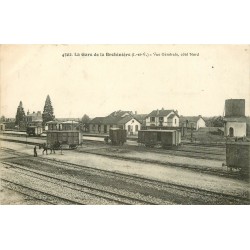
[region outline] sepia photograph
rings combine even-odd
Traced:
[[[250,45],[97,45],[48,44],[36,45],[7,45],[0,45],[0,205],[249,205],[250,135]]]

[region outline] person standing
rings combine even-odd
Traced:
[[[34,148],[34,157],[37,157],[37,153],[36,146]]]

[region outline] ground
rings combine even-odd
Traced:
[[[3,150],[0,154],[1,168],[1,178],[26,187],[21,190],[25,195],[20,194],[20,187],[5,182],[4,188],[1,192],[1,204],[46,204],[51,202],[58,204],[67,204],[71,202],[89,204],[115,204],[119,203],[132,204],[146,204],[150,203],[161,204],[242,204],[249,203],[249,182],[241,179],[228,176],[221,170],[221,160],[195,158],[163,152],[147,152],[131,150],[131,148],[120,148],[98,143],[87,144],[77,150],[65,150],[61,155],[59,151],[55,154],[43,155],[38,149],[38,158],[33,157],[33,146],[12,142],[0,141]],[[29,191],[35,188],[41,192],[35,196],[40,199],[32,199],[35,191]],[[18,190],[19,194],[9,191],[6,187]],[[220,174],[215,173],[211,170],[219,170]]]

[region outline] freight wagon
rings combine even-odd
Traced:
[[[226,145],[226,163],[227,167],[231,170],[234,169],[238,169],[244,176],[249,177],[250,163],[250,143],[248,142],[228,142]]]
[[[77,146],[82,144],[82,136],[81,132],[77,131],[64,131],[50,130],[52,131],[47,131],[47,145],[55,145],[56,143],[60,143],[60,145],[70,149],[76,148]]]
[[[164,148],[175,146],[176,146],[180,145],[181,141],[181,132],[177,130],[142,130],[138,131],[138,143],[144,144],[147,148],[148,147],[160,146]]]
[[[127,131],[123,129],[117,128],[110,128],[109,132],[109,136],[104,139],[107,144],[110,139],[112,145],[122,145],[126,142],[127,136]]]

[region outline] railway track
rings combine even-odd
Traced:
[[[140,202],[144,202],[142,204],[165,204],[164,201],[164,195],[175,193],[175,198],[173,195],[169,195],[173,198],[168,199],[169,204],[250,204],[249,196],[248,192],[244,197],[217,192],[212,191],[188,186],[171,183],[162,182],[157,180],[153,180],[138,176],[132,176],[127,174],[121,173],[116,173],[105,170],[102,170],[85,166],[65,162],[61,161],[57,161],[50,159],[46,158],[42,158],[41,161],[53,163],[54,168],[66,168],[70,169],[74,168],[78,171],[83,171],[85,175],[93,174],[102,178],[117,178],[119,183],[121,179],[122,180],[126,180],[127,185],[134,185],[140,183],[149,188],[153,188],[164,194],[163,196],[160,196],[156,202],[147,203],[148,200],[138,199],[140,200],[131,200],[131,197],[129,197],[131,204],[141,204]],[[58,176],[48,175],[48,173],[36,173],[37,171],[32,170],[28,169],[23,166],[18,166],[11,163],[7,163],[10,167],[18,169],[26,172],[26,174],[38,174],[37,178],[53,178],[49,181],[63,181],[65,186],[72,185],[77,189],[86,188],[82,183],[75,183],[75,180],[61,180]],[[128,196],[118,197],[120,202],[122,199],[128,199]],[[184,197],[189,197],[190,203],[188,200],[184,201],[186,198]],[[94,192],[99,192],[99,189],[95,189]],[[127,205],[127,202],[122,203]],[[87,188],[93,188],[88,186]],[[152,202],[152,197],[150,199]]]
[[[246,193],[246,197],[239,197],[239,196],[222,193],[217,192],[194,187],[187,186],[173,183],[168,183],[157,180],[153,180],[139,176],[137,176],[121,173],[114,173],[106,170],[102,170],[85,166],[80,165],[71,163],[63,162],[63,164],[72,166],[72,165],[79,169],[85,168],[104,173],[108,174],[110,176],[120,176],[129,179],[133,181],[137,181],[139,180],[145,182],[143,183],[148,183],[152,185],[153,186],[157,186],[157,185],[161,187],[160,189],[162,190],[162,187],[168,188],[181,190],[182,191],[186,191],[190,194],[192,193],[196,195],[199,194],[204,197],[206,196],[211,197],[211,196],[221,198],[225,198],[228,200],[233,201],[237,200],[243,202],[243,204],[250,204],[249,194],[248,196]],[[59,164],[62,161],[58,161]]]
[[[146,205],[148,204],[153,205],[157,204],[150,201],[149,199],[150,197],[146,200],[124,195],[117,193],[92,187],[75,182],[67,180],[64,178],[59,178],[54,175],[50,174],[43,173],[25,168],[26,167],[16,165],[16,164],[4,162],[4,165],[10,166],[12,171],[13,170],[20,174],[25,175],[29,177],[37,180],[44,181],[58,185],[63,188],[69,188],[73,191],[79,191],[82,193],[97,197],[99,199],[103,199],[109,202],[106,204],[126,204],[124,205],[135,204]],[[85,203],[73,201],[73,200],[63,198],[58,196],[53,196],[60,199],[64,199],[73,203],[68,204],[85,204]],[[24,187],[29,189],[29,187]],[[39,192],[41,191],[35,190]]]
[[[25,186],[26,185],[21,185],[15,182],[1,178],[1,180],[3,187],[21,194],[29,197],[35,200],[41,201],[46,204],[53,205],[59,205],[57,204],[64,205],[75,205],[79,204],[84,205],[81,203],[75,202],[71,200],[63,198],[62,197],[50,194],[50,193],[39,190]]]
[[[202,166],[198,166],[187,164],[183,164],[168,162],[164,162],[150,159],[150,160],[147,159],[133,158],[120,155],[112,155],[99,152],[95,152],[87,150],[82,150],[80,151],[75,151],[73,152],[82,153],[86,153],[94,155],[103,156],[108,157],[112,159],[116,159],[128,161],[148,163],[158,164],[158,165],[174,167],[186,169],[193,171],[198,171],[201,173],[213,175],[217,175],[225,177],[230,178],[242,179],[242,175],[238,172],[231,172],[226,170],[213,168],[206,167]],[[5,149],[1,149],[7,151],[5,152],[10,152],[18,156],[26,156],[29,154],[22,153],[18,153],[14,150],[4,148]]]

